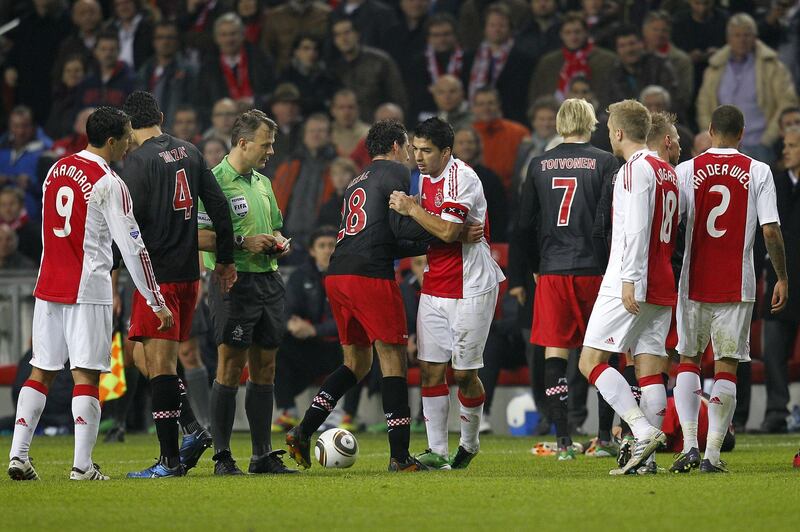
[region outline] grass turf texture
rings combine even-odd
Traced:
[[[138,530],[196,530],[355,529],[451,530],[457,529],[636,530],[797,530],[800,495],[800,472],[790,465],[798,443],[798,436],[739,436],[735,452],[722,454],[732,472],[728,475],[675,475],[667,473],[644,477],[609,477],[614,460],[579,457],[575,462],[557,462],[554,457],[534,457],[527,451],[534,440],[499,436],[482,436],[482,450],[466,471],[389,474],[386,436],[359,434],[360,457],[350,470],[325,470],[316,463],[310,470],[291,476],[214,477],[210,449],[186,479],[127,480],[124,473],[151,465],[158,449],[155,436],[129,435],[125,444],[98,444],[93,457],[113,480],[108,482],[68,482],[72,456],[72,437],[35,437],[32,447],[34,462],[42,482],[13,482],[4,475],[0,483],[1,530]],[[235,434],[232,447],[242,469],[246,470],[250,453],[248,435]],[[673,455],[658,454],[660,467],[669,467]],[[415,434],[412,443],[418,452],[424,440]],[[11,439],[1,437],[0,448],[6,453]],[[456,435],[451,435],[451,451],[458,445]],[[273,435],[275,443],[282,441],[281,435]]]

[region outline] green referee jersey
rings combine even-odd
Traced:
[[[235,235],[250,236],[261,234],[270,234],[283,227],[283,218],[276,201],[269,179],[254,170],[250,176],[243,176],[236,171],[228,161],[228,155],[212,170],[227,200]],[[272,255],[252,253],[244,250],[234,250],[234,260],[237,271],[256,273],[270,272],[278,269],[277,259]],[[214,229],[211,220],[206,213],[203,204],[199,201],[198,212],[198,228],[203,229]],[[212,271],[216,266],[215,253],[203,252],[204,266]]]

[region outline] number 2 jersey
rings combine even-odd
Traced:
[[[393,191],[408,192],[410,179],[408,169],[400,163],[387,160],[376,160],[366,167],[364,171],[350,182],[345,190],[340,228],[335,249],[327,273],[329,275],[355,275],[374,278],[395,279],[393,260],[397,258],[424,254],[427,246],[434,238],[412,219],[399,214],[389,208],[389,199]]]
[[[680,202],[677,176],[672,167],[654,152],[644,149],[636,152],[620,169],[614,184],[612,210],[612,237],[609,261],[599,294],[621,298],[623,282],[634,282],[636,300],[663,306],[674,306],[678,300],[671,260],[675,247],[675,239],[678,228]]]
[[[753,260],[753,247],[757,225],[779,223],[774,181],[769,167],[731,148],[712,148],[690,160],[680,164],[676,169],[681,189],[686,199],[686,247],[680,284],[681,295],[698,302],[714,303],[755,302],[756,282]]]
[[[116,244],[136,286],[151,308],[159,310],[164,304],[137,222],[134,217],[130,194],[125,184],[114,172],[103,158],[84,150],[76,154],[60,159],[51,167],[43,184],[42,215],[43,254],[34,295],[37,299],[64,304],[88,304],[111,305],[113,296],[110,272],[113,264],[112,239]]]
[[[131,191],[135,216],[142,230],[142,236],[151,256],[156,277],[160,283],[193,281],[199,279],[197,210],[198,198],[202,199],[205,210],[212,220],[217,236],[217,262],[227,264],[233,263],[233,231],[226,199],[212,172],[208,168],[198,149],[191,144],[166,134],[162,134],[147,140],[125,158],[122,177]]]

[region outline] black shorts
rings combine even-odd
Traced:
[[[206,335],[209,329],[208,307],[205,296],[203,297],[198,304],[195,310],[191,326],[190,334],[190,338],[197,338]]]
[[[285,286],[279,272],[256,273],[238,272],[238,279],[228,294],[223,294],[219,288],[219,283],[213,274],[209,287],[209,307],[217,345],[225,344],[235,348],[247,348],[255,344],[267,349],[276,349],[280,344],[285,331]]]

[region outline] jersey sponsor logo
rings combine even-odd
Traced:
[[[245,197],[243,196],[234,196],[230,200],[231,207],[235,214],[241,218],[245,217],[249,211],[249,206]]]

